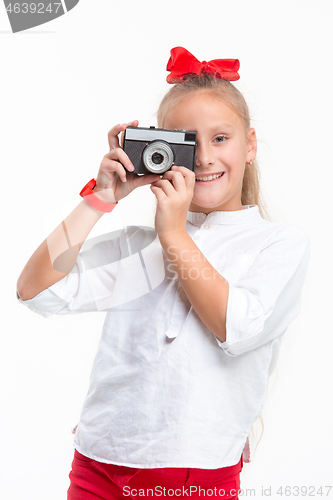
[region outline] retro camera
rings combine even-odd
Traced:
[[[160,175],[169,170],[174,165],[183,166],[194,172],[196,139],[196,132],[184,130],[170,130],[160,129],[153,127],[148,128],[130,127],[126,127],[124,135],[123,148],[130,159],[134,167],[133,173],[142,174],[147,174],[152,173]]]

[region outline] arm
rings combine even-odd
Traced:
[[[217,342],[227,355],[236,356],[261,346],[283,334],[299,312],[301,293],[309,260],[310,250],[308,237],[296,228],[283,226],[274,232],[245,275],[240,277],[236,283],[229,284],[209,263],[186,232],[186,219],[188,200],[192,195],[192,173],[184,170],[184,176],[182,180],[179,172],[168,172],[168,180],[163,180],[153,183],[151,188],[157,197],[158,201],[155,223],[160,241],[194,309],[204,324],[215,335]]]
[[[222,277],[207,260],[189,235],[185,231],[171,237],[160,237],[160,241],[168,258],[171,263],[186,294],[194,309],[201,320],[210,331],[223,343],[226,339],[226,315],[228,299],[229,285],[226,279]]]
[[[301,293],[305,279],[310,256],[310,244],[308,236],[296,227],[280,225],[280,228],[276,228],[249,269],[234,283],[230,286],[228,301],[226,328],[227,333],[225,342],[219,344],[227,355],[236,356],[248,351],[259,347],[281,336],[287,329],[290,323],[296,318],[300,311],[301,301]]]
[[[74,266],[81,246],[96,223],[102,217],[103,213],[98,211],[83,200],[64,221],[56,227],[54,231],[46,238],[33,254],[28,261],[19,277],[17,284],[17,292],[22,300],[29,300],[44,290],[65,277]],[[61,268],[66,269],[66,271],[57,270],[52,266],[56,260],[61,254],[63,256]]]
[[[186,216],[192,199],[195,182],[195,173],[186,168],[173,166],[171,171],[167,171],[161,180],[152,183],[151,189],[156,196],[158,202],[155,223],[155,228],[157,232],[162,246],[175,271],[193,308],[207,328],[219,339],[223,342],[226,337],[226,315],[229,287],[228,283],[213,267],[206,259],[192,239],[186,232]]]
[[[84,199],[65,220],[44,240],[31,257],[24,268],[17,282],[17,290],[21,300],[29,300],[44,290],[67,276],[75,264],[81,246],[96,223],[102,217],[103,213],[90,206]],[[115,203],[129,194],[133,189],[151,182],[160,177],[154,174],[143,176],[127,172],[124,167],[129,171],[134,169],[127,155],[119,146],[118,134],[126,129],[127,123],[112,128],[108,134],[110,151],[103,159],[96,180],[95,194],[107,203]],[[139,122],[135,121],[129,125],[137,126]]]

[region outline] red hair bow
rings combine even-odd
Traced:
[[[167,78],[167,82],[171,84],[186,80],[186,75],[202,75],[206,73],[214,75],[216,78],[230,81],[234,81],[240,79],[238,72],[240,64],[238,59],[218,59],[207,62],[205,61],[201,62],[197,59],[188,51],[182,47],[176,47],[170,50],[171,55],[167,65],[167,71],[171,71]]]

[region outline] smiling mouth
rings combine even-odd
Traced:
[[[223,173],[211,175],[205,176],[200,176],[196,177],[196,181],[206,182],[214,180],[219,178],[223,176],[225,172],[221,172]]]

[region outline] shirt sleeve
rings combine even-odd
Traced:
[[[147,293],[158,286],[163,280],[165,276],[162,249],[155,230],[148,227],[130,226],[123,229],[86,241],[82,250],[78,255],[75,266],[67,276],[29,300],[24,301],[17,295],[19,302],[46,318],[55,314],[61,315],[97,311],[104,311],[135,299]]]
[[[226,342],[216,339],[220,347],[230,356],[237,356],[259,347],[283,334],[289,325],[297,316],[300,310],[301,298],[301,292],[305,279],[310,253],[309,237],[297,228],[286,226],[277,233],[267,244],[244,276],[229,288],[226,325]]]
[[[88,240],[77,257],[76,264],[68,275],[29,300],[22,300],[17,293],[18,301],[34,312],[46,318],[56,314],[60,315],[107,310],[113,292],[120,260],[124,243],[123,232],[119,231]]]

